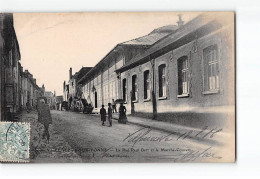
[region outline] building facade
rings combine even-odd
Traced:
[[[26,108],[30,107],[31,109],[36,108],[38,98],[44,95],[44,89],[40,88],[36,83],[36,80],[31,73],[27,70],[23,71],[23,68],[20,62],[21,57],[18,42],[13,24],[13,15],[9,13],[0,13],[0,121],[9,121],[13,120],[17,117],[17,113]]]
[[[92,69],[80,79],[78,83],[82,86],[82,90],[84,98],[87,99],[88,103],[91,103],[95,109],[99,109],[102,105],[102,104],[106,106],[114,100],[121,98],[122,96],[121,80],[119,80],[119,76],[115,73],[115,71],[125,65],[130,63],[132,58],[141,54],[150,47],[163,38],[176,31],[178,26],[170,25],[156,29],[149,34],[145,36],[138,38],[119,44],[115,47]]]
[[[234,66],[234,18],[233,14],[206,13],[208,14],[203,14],[184,24],[181,19],[177,22],[178,26],[159,38],[157,33],[155,40],[149,36],[155,32],[165,32],[166,27],[159,28],[148,34],[149,40],[153,39],[153,43],[144,45],[145,37],[138,38],[118,45],[111,51],[89,72],[78,82],[82,85],[83,95],[92,103],[95,108],[100,108],[102,104],[106,105],[114,99],[124,99],[128,114],[144,116],[154,119],[172,121],[178,123],[199,126],[218,120],[218,125],[225,121],[228,117],[233,118],[235,107],[235,88],[234,81],[235,77]],[[193,120],[197,118],[201,120]],[[192,120],[196,122],[188,122]]]
[[[18,112],[19,112],[20,108],[19,103],[19,97],[18,93],[19,89],[19,67],[20,53],[19,46],[14,28],[13,23],[13,15],[8,13],[2,14],[1,12],[0,17],[0,62],[1,60],[0,69],[0,89],[0,98],[1,103],[0,106],[1,120],[12,120],[13,115]]]
[[[56,96],[56,103],[57,103],[61,104],[63,101],[63,96]]]
[[[72,74],[72,68],[70,68],[69,73],[69,80],[67,85],[65,81],[64,80],[63,87],[63,99],[68,102],[69,102],[69,106],[70,106],[73,100],[76,99],[82,98],[84,95],[82,93],[82,85],[78,83],[81,78],[93,68],[91,67],[82,67],[80,70],[73,75]]]
[[[37,85],[36,80],[31,73],[27,70],[26,69],[23,73],[22,71],[21,82],[21,105],[23,109],[26,109],[28,107],[32,108],[36,108],[37,104],[37,99],[40,97],[44,96],[44,90]]]
[[[132,59],[132,63],[128,64],[117,70],[117,72],[120,76],[121,80],[123,94],[122,98],[125,99],[128,111],[134,114],[161,120],[169,120],[177,123],[188,124],[191,120],[196,121],[191,125],[199,126],[218,121],[218,124],[224,124],[228,118],[234,118],[235,108],[235,70],[234,43],[234,15],[226,16],[214,14],[208,15],[201,15],[179,28],[179,30],[156,44],[139,57]],[[197,122],[194,118],[198,118]]]
[[[55,109],[56,102],[56,98],[54,94],[55,93],[53,93],[50,91],[45,91],[44,96],[45,96],[47,100],[47,104],[49,105],[50,109]]]
[[[69,85],[65,83],[67,82],[64,81],[63,86],[63,99],[64,101],[68,101],[69,91]]]

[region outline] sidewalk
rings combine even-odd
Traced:
[[[130,116],[128,115],[127,117],[128,123],[141,126],[147,128],[149,128],[161,131],[168,133],[172,133],[179,136],[181,138],[179,139],[188,138],[194,140],[196,140],[202,142],[210,143],[220,145],[225,143],[229,141],[229,138],[233,137],[232,136],[232,132],[224,131],[220,128],[209,126],[205,129],[206,126],[202,126],[201,128],[194,128],[186,126],[176,124],[162,121],[160,121],[144,118],[134,116]],[[118,112],[117,114],[113,113],[113,118],[114,120],[118,120],[119,116]],[[211,137],[212,133],[214,136]],[[219,130],[222,130],[218,132],[217,131]],[[215,132],[217,133],[214,134],[213,133]]]

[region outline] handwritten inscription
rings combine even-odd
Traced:
[[[193,162],[197,160],[198,159],[212,159],[210,158],[218,159],[222,159],[222,157],[217,155],[213,152],[212,152],[209,150],[213,148],[211,147],[209,147],[203,150],[194,150],[190,149],[184,152],[179,153],[177,154],[165,155],[147,156],[147,158],[167,159],[171,159],[174,162]]]
[[[202,129],[198,131],[191,130],[183,132],[172,132],[168,134],[164,135],[155,136],[150,134],[153,129],[149,128],[142,128],[132,133],[128,134],[129,135],[122,140],[125,141],[129,143],[132,143],[132,148],[139,142],[145,141],[148,142],[165,142],[175,140],[181,140],[193,138],[213,138],[215,134],[220,132],[223,130],[221,129],[214,128],[209,130],[207,126]]]

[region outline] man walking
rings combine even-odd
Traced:
[[[116,104],[113,98],[112,100],[112,104],[113,114],[114,112],[117,113]]]
[[[38,106],[38,121],[44,125],[44,130],[42,138],[47,138],[47,142],[49,143],[50,136],[49,131],[49,125],[52,124],[52,118],[50,112],[49,105],[45,103],[45,101],[44,100],[40,100],[41,105],[40,103]]]
[[[108,120],[110,125],[108,126],[111,127],[112,127],[112,112],[111,103],[108,103]]]
[[[103,104],[101,109],[100,110],[100,114],[103,127],[105,124],[104,123],[106,120],[106,111],[104,107],[104,106]]]

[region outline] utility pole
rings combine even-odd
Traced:
[[[153,120],[157,120],[157,108],[156,93],[155,74],[155,60],[153,59],[149,62],[151,62],[152,70],[152,85],[153,83],[152,88],[152,96],[153,112]]]

